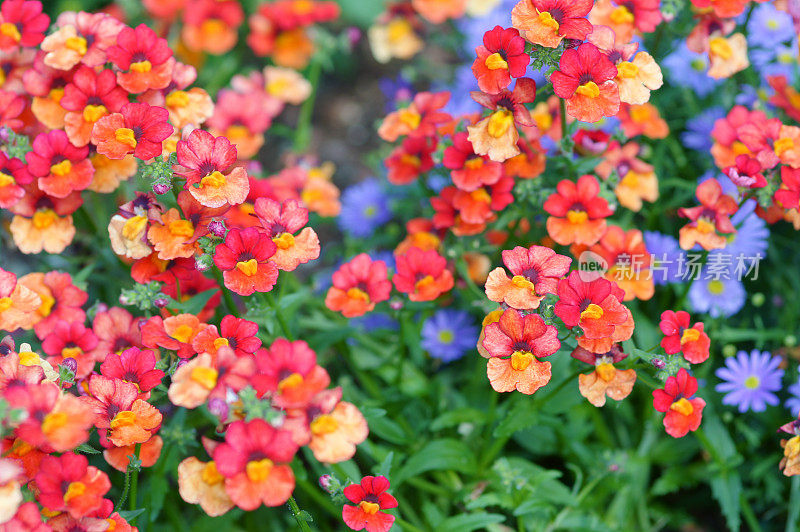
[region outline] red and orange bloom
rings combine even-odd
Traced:
[[[405,4],[399,4],[396,9],[391,9],[377,20],[368,30],[368,37],[373,56],[380,63],[387,63],[394,58],[405,59],[410,59],[424,48],[425,43],[418,34],[421,25],[419,20],[411,10],[401,8]]]
[[[62,321],[83,323],[86,316],[81,307],[88,299],[88,294],[74,285],[70,274],[54,271],[45,274],[41,273],[34,273],[28,274],[19,279],[19,282],[34,292],[40,297],[41,303],[36,312],[36,317],[26,329],[34,328],[37,337],[43,339],[52,333],[58,323]]]
[[[667,412],[663,422],[667,433],[671,436],[677,438],[685,436],[688,432],[697,430],[701,422],[703,409],[706,403],[703,399],[694,397],[698,388],[697,379],[691,376],[685,368],[680,368],[676,376],[668,378],[663,389],[653,390],[653,406],[659,412]]]
[[[308,445],[317,460],[324,463],[337,463],[351,459],[355,454],[357,445],[366,440],[369,432],[367,422],[356,406],[348,402],[340,401],[331,408],[322,407],[318,414],[313,417],[309,416],[311,438]]]
[[[592,30],[592,26],[586,18],[593,6],[593,0],[568,1],[564,0],[520,0],[513,9],[511,14],[513,27],[519,30],[521,35],[532,43],[551,48],[557,47],[564,38],[573,39],[583,41]]]
[[[198,504],[210,516],[215,517],[226,513],[235,505],[225,491],[225,478],[219,473],[213,460],[209,462],[203,462],[192,456],[183,460],[178,466],[178,483],[180,496],[185,501],[191,504]]]
[[[774,193],[774,201],[786,209],[792,208],[796,209],[800,208],[800,170],[784,166],[782,166],[780,175],[781,183],[781,188]]]
[[[480,90],[489,94],[495,94],[506,88],[510,83],[512,78],[519,78],[524,76],[531,58],[525,51],[525,41],[520,35],[518,30],[514,28],[504,28],[496,25],[492,30],[486,32],[483,37],[483,45],[476,47],[477,57],[473,63],[472,70],[477,79]]]
[[[675,312],[671,310],[666,310],[661,315],[661,321],[659,326],[664,336],[660,344],[667,354],[681,353],[688,362],[695,364],[703,362],[709,358],[710,338],[704,331],[704,322],[698,322],[690,327],[690,315],[684,311]]]
[[[393,112],[386,116],[378,130],[380,137],[387,142],[394,142],[402,136],[410,136],[435,137],[437,126],[451,119],[449,114],[440,110],[450,100],[450,93],[445,91],[436,93],[426,92],[418,93],[408,107]]]
[[[660,88],[663,84],[663,77],[660,68],[651,55],[643,51],[639,51],[631,61],[619,61],[616,65],[618,72],[615,80],[619,89],[620,101],[629,104],[644,104],[650,99],[650,91]]]
[[[598,243],[589,249],[603,258],[606,262],[609,268],[605,275],[607,279],[617,284],[625,292],[624,300],[628,301],[633,299],[648,300],[654,295],[654,285],[650,268],[652,262],[651,257],[646,248],[641,231],[634,229],[626,231],[617,226],[610,226]]]
[[[691,2],[693,6],[702,10],[711,9],[716,16],[722,18],[733,18],[743,13],[745,8],[748,4],[748,0],[692,0]]]
[[[47,36],[41,44],[41,49],[46,52],[43,59],[45,64],[56,69],[67,71],[80,63],[90,67],[100,67],[106,62],[106,49],[116,43],[116,36],[124,26],[118,19],[106,13],[90,13],[82,12],[65,12],[60,15],[56,22],[58,29],[53,33]]]
[[[568,278],[559,281],[558,289],[559,301],[555,304],[554,312],[569,329],[579,325],[583,333],[578,339],[578,344],[589,351],[600,354],[609,352],[614,344],[630,339],[633,333],[634,325],[632,314],[622,303],[624,293],[616,284],[603,278],[594,279],[588,282],[582,281],[580,272],[573,271]]]
[[[26,185],[32,182],[33,177],[29,172],[25,163],[17,158],[9,158],[4,152],[0,152],[0,208],[7,209],[13,206],[20,199],[25,195],[25,190],[19,185]]]
[[[398,501],[386,491],[390,488],[390,481],[385,476],[364,476],[358,484],[352,484],[345,487],[343,491],[344,496],[356,506],[346,504],[343,508],[342,513],[343,522],[351,529],[358,531],[364,529],[368,532],[388,532],[395,522],[395,516],[381,511],[398,507]]]
[[[483,186],[496,184],[504,175],[503,165],[484,156],[476,155],[466,132],[459,132],[452,135],[453,145],[446,148],[443,155],[443,165],[451,170],[450,175],[457,188],[469,192],[476,190]]]
[[[107,378],[125,381],[134,384],[139,392],[149,396],[148,392],[160,384],[165,374],[162,370],[156,368],[157,359],[155,353],[150,350],[141,350],[136,347],[131,347],[118,354],[111,352],[107,354],[100,367],[101,374]]]
[[[126,473],[131,456],[136,454],[136,444],[126,446],[113,446],[106,448],[103,452],[103,456],[109,465],[121,472]],[[157,435],[152,435],[150,439],[140,445],[139,452],[139,457],[142,467],[152,467],[159,459],[163,445],[163,439]],[[106,442],[101,439],[101,444],[106,445]]]
[[[612,28],[622,42],[631,42],[635,32],[648,33],[654,31],[663,19],[660,9],[660,0],[654,0],[612,0],[598,0],[589,15],[589,20],[595,26],[608,26]]]
[[[192,2],[191,8],[183,11],[183,25],[181,33],[182,40],[189,49],[195,51],[203,51],[213,54],[224,54],[233,48],[237,41],[237,29],[244,20],[244,13],[239,2],[232,0],[202,0]]]
[[[783,449],[783,456],[780,462],[779,467],[785,476],[792,476],[800,474],[800,419],[781,425],[779,430],[793,436],[787,440],[781,440],[781,446]]]
[[[158,253],[158,258],[162,260],[170,260],[182,257],[192,257],[198,248],[197,242],[199,238],[208,234],[208,224],[216,218],[220,218],[228,210],[229,206],[214,208],[203,206],[186,191],[180,191],[177,202],[181,210],[171,209],[161,217],[160,223],[151,223],[147,232],[148,238]]]
[[[89,466],[87,457],[69,452],[60,456],[47,456],[43,458],[40,469],[34,480],[39,491],[37,500],[50,511],[61,512],[67,512],[72,518],[77,519],[87,516],[100,508],[103,502],[103,496],[109,491],[111,484],[107,475],[93,466]]]
[[[236,506],[247,511],[254,510],[263,504],[267,506],[278,506],[285,503],[291,495],[295,484],[294,474],[289,464],[297,450],[297,446],[293,441],[290,433],[273,427],[262,419],[255,419],[249,422],[237,421],[228,426],[225,442],[218,445],[213,452],[213,457],[218,473],[225,477],[225,491]]]
[[[26,254],[39,253],[43,250],[49,253],[61,253],[71,242],[75,234],[75,229],[71,215],[82,204],[82,200],[78,192],[71,193],[63,199],[50,196],[41,191],[35,181],[24,187],[26,194],[10,208],[15,215],[9,227],[15,244],[21,252]],[[32,151],[26,156],[30,159]]]
[[[320,252],[319,238],[313,228],[305,227],[308,222],[308,209],[302,207],[299,201],[292,199],[287,200],[281,203],[269,198],[257,198],[254,205],[254,213],[263,229],[276,245],[277,249],[271,259],[280,270],[287,271],[293,271],[301,264],[318,259]]]
[[[465,12],[467,4],[467,0],[412,0],[411,3],[413,8],[423,17],[434,24],[441,24],[450,19],[457,19],[463,16]]]
[[[270,127],[273,117],[277,115],[283,107],[282,103],[266,94],[262,91],[243,94],[230,90],[223,90],[218,93],[213,115],[208,119],[207,123],[212,134],[226,137],[236,146],[239,157],[243,159],[253,157],[264,143],[263,133]]]
[[[76,146],[84,146],[89,143],[95,123],[109,113],[117,113],[128,100],[126,91],[118,86],[113,71],[109,70],[103,70],[98,74],[91,67],[81,66],[75,73],[72,81],[64,87],[64,94],[60,101],[61,106],[68,111],[64,118],[65,130],[71,143]]]
[[[32,96],[31,111],[38,120],[51,129],[59,129],[64,127],[64,118],[66,110],[61,107],[60,100],[63,96],[65,85],[71,80],[73,72],[54,69],[45,65],[40,55],[38,55],[32,65],[26,65],[24,74],[20,73],[18,82],[27,93]],[[15,73],[14,69],[19,67],[13,63],[8,65],[9,71],[6,75],[5,82],[0,84],[6,90],[10,89],[15,84]],[[0,65],[4,64],[0,60]]]
[[[701,204],[696,207],[679,209],[679,214],[691,221],[680,229],[679,236],[680,247],[687,250],[698,244],[707,250],[724,248],[728,239],[723,235],[737,232],[729,217],[738,210],[738,204],[734,198],[722,193],[722,187],[716,179],[712,178],[698,185],[696,195]]]
[[[400,146],[396,147],[384,162],[387,169],[387,179],[392,183],[398,185],[405,185],[413,182],[422,174],[434,167],[432,155],[436,149],[437,142],[435,137],[427,137],[415,136],[405,138]]]
[[[579,375],[579,391],[590,403],[597,407],[605,406],[607,396],[619,402],[630,394],[636,380],[636,373],[634,369],[622,370],[617,369],[614,365],[628,356],[617,345],[613,345],[609,352],[600,354],[593,353],[579,346],[572,352],[571,357],[593,365],[595,369],[592,373]]]
[[[210,133],[196,128],[186,139],[177,142],[177,157],[178,165],[175,169],[176,175],[186,179],[185,187],[196,200],[205,206],[213,208],[244,203],[250,190],[247,173],[243,167],[235,165],[237,157],[237,150],[226,137],[215,137]]]
[[[54,367],[60,364],[66,359],[73,358],[77,364],[76,377],[85,379],[93,370],[96,362],[93,352],[99,342],[92,329],[88,329],[80,322],[57,321],[53,329],[42,342],[42,350],[49,355],[48,360]]]
[[[487,375],[494,390],[500,392],[508,392],[516,390],[529,395],[548,383],[551,377],[551,365],[548,361],[542,362],[538,359],[554,354],[559,348],[560,343],[557,337],[557,330],[554,326],[545,324],[541,316],[537,314],[529,314],[524,316],[515,309],[506,309],[497,321],[486,325],[482,345],[486,352],[483,356],[489,358],[487,366]]]
[[[75,396],[61,392],[55,384],[50,382],[44,382],[37,385],[19,386],[9,389],[4,396],[13,408],[20,408],[27,412],[28,418],[14,429],[17,437],[31,445],[46,451],[66,452],[89,440],[89,430],[93,427],[94,415],[91,409]]]
[[[392,280],[398,291],[408,294],[411,301],[430,301],[451,290],[454,284],[453,275],[447,267],[447,260],[434,250],[423,251],[418,248],[412,247],[404,254],[396,257],[396,264],[397,270]]]
[[[174,403],[187,408],[194,408],[200,405],[210,398],[225,400],[228,393],[235,393],[249,385],[256,370],[256,365],[253,356],[237,357],[230,346],[220,346],[215,356],[206,353],[202,353],[179,368],[173,376],[172,383],[169,389],[170,400]]]
[[[99,358],[112,353],[119,354],[131,347],[142,347],[140,325],[141,318],[135,318],[125,309],[118,307],[112,307],[107,310],[97,312],[92,323],[92,327],[99,341],[94,354]]]
[[[332,287],[328,290],[325,300],[326,306],[331,310],[340,312],[346,317],[350,318],[360,316],[373,310],[378,302],[389,300],[392,284],[388,279],[387,267],[385,261],[374,261],[365,253],[361,253],[341,266],[332,276]]]
[[[195,354],[192,344],[195,337],[209,325],[201,323],[199,319],[192,314],[180,314],[162,319],[160,316],[151,317],[141,326],[142,340],[143,345],[152,349],[162,348],[175,351],[182,358],[189,358]]]
[[[468,137],[476,154],[488,156],[493,161],[501,162],[521,154],[518,147],[519,135],[517,126],[533,126],[535,123],[525,105],[534,101],[536,93],[536,84],[531,78],[518,78],[512,91],[505,89],[496,94],[489,94],[473,91],[470,95],[476,102],[492,111],[490,115],[473,125],[467,127]]]
[[[97,121],[91,133],[91,142],[97,145],[97,152],[111,159],[122,159],[128,154],[132,154],[137,158],[144,161],[162,154],[164,141],[173,133],[173,127],[168,122],[169,114],[163,107],[154,107],[144,103],[133,102],[125,104],[119,112],[104,116]]]
[[[763,111],[757,110],[751,111],[741,105],[737,105],[730,110],[727,116],[716,121],[711,135],[715,142],[711,149],[715,162],[720,169],[734,165],[736,157],[743,154],[753,155],[739,136],[739,129],[747,124],[751,124],[757,127],[766,129],[767,116]]]
[[[264,238],[257,228],[251,227],[243,229],[234,228],[228,231],[224,242],[216,247],[214,258],[214,263],[223,273],[225,286],[236,293],[245,296],[250,295],[254,292],[267,292],[273,289],[278,277],[278,269],[271,259],[275,254],[278,246],[270,239]]]
[[[622,104],[618,113],[617,117],[620,121],[623,131],[627,137],[631,138],[640,135],[644,135],[650,138],[657,139],[664,139],[669,133],[669,128],[666,122],[661,116],[657,108],[648,102],[640,105],[636,105]]]
[[[597,122],[603,117],[616,116],[620,106],[619,89],[614,80],[618,74],[617,67],[592,43],[583,43],[575,49],[566,49],[559,60],[559,69],[552,74],[551,79],[555,94],[566,101],[566,110],[569,115],[579,120],[587,122]]]
[[[545,295],[556,293],[559,279],[568,273],[572,259],[555,253],[551,248],[534,245],[526,249],[518,246],[511,250],[503,250],[502,255],[504,264],[511,272],[513,276],[509,278],[504,269],[499,267],[490,272],[485,287],[487,297],[492,301],[506,304],[513,308],[520,310],[536,309]]]
[[[0,50],[7,51],[16,49],[20,47],[35,47],[41,43],[51,20],[48,15],[42,12],[42,3],[37,0],[6,0],[0,7]]]
[[[197,349],[197,352],[205,352],[214,353],[224,346],[231,347],[237,357],[244,357],[254,354],[261,346],[261,340],[256,336],[258,332],[258,325],[254,322],[239,318],[232,315],[226,315],[221,320],[218,333],[216,326],[212,325],[199,333],[193,341],[193,346],[197,348],[204,340],[213,338],[210,350],[202,349]]]
[[[38,178],[38,186],[44,193],[57,198],[65,198],[74,191],[79,191],[88,187],[92,180],[94,173],[94,168],[88,158],[88,147],[76,147],[69,142],[67,134],[60,130],[56,130],[37,135],[32,144],[33,151],[29,152],[26,157],[30,173]]]
[[[282,338],[277,338],[269,348],[259,350],[256,356],[258,372],[252,379],[252,383],[260,397],[269,394],[273,403],[280,408],[301,408],[307,405],[315,395],[325,389],[330,383],[330,378],[326,370],[317,364],[316,354],[303,340],[291,342]]]
[[[783,125],[779,119],[773,118],[762,122],[744,124],[737,128],[736,133],[748,150],[748,154],[753,154],[763,168],[768,169],[775,167],[780,162],[794,167],[797,162],[797,147],[796,142],[800,143],[797,127]]]
[[[602,237],[606,230],[606,218],[614,213],[605,199],[599,196],[600,188],[597,178],[591,175],[584,175],[579,178],[577,183],[567,180],[563,180],[558,183],[556,193],[549,195],[542,208],[551,215],[546,222],[547,232],[554,241],[562,245],[580,244],[585,245],[591,245],[597,242]]]
[[[116,44],[109,47],[106,51],[108,59],[120,70],[117,75],[118,84],[130,93],[140,93],[150,89],[161,89],[170,84],[174,62],[171,50],[166,40],[158,37],[156,33],[144,24],[140,24],[137,28],[124,27],[117,36]]]
[[[622,206],[637,212],[641,209],[643,200],[654,202],[658,197],[658,180],[652,165],[646,163],[637,157],[640,152],[640,146],[635,142],[629,142],[622,146],[613,141],[609,146],[604,156],[603,161],[596,166],[596,172],[602,179],[608,179],[612,171],[616,170],[620,180],[615,189],[615,195]]]
[[[37,293],[18,281],[17,276],[0,268],[0,330],[12,332],[21,327],[30,327],[35,320],[34,316],[42,301]]]

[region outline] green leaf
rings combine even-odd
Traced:
[[[493,434],[494,438],[501,438],[508,437],[518,431],[529,427],[535,424],[539,415],[537,409],[529,398],[518,398],[516,403],[495,430]]]
[[[409,478],[429,471],[450,469],[469,474],[474,473],[476,469],[476,461],[473,453],[463,442],[452,439],[441,439],[430,442],[408,459],[393,479],[398,485]]]
[[[101,451],[96,449],[91,446],[87,444],[80,444],[75,450],[75,452],[83,454],[101,454]]]
[[[391,450],[386,456],[383,461],[379,464],[373,469],[375,475],[379,476],[383,476],[390,477],[394,455],[394,454]]]
[[[205,306],[210,299],[217,293],[216,288],[199,293],[185,301],[180,302],[169,306],[183,313],[198,314]]]
[[[134,521],[138,516],[145,512],[145,508],[141,508],[136,510],[124,511],[120,511],[118,512],[121,517],[127,521],[130,522]]]
[[[385,417],[386,413],[384,410],[375,408],[363,408],[362,412],[367,421],[371,433],[391,443],[402,445],[410,443],[410,440],[406,433],[399,424]]]
[[[467,532],[484,529],[489,525],[503,522],[506,518],[503,514],[485,513],[480,513],[466,514],[450,517],[439,523],[436,528],[437,532]]]
[[[147,507],[149,510],[149,520],[155,523],[163,507],[165,497],[168,491],[169,485],[166,476],[162,475],[150,475],[148,478],[148,487],[147,492],[148,502]]]
[[[741,525],[740,510],[741,505],[740,500],[742,493],[742,483],[740,475],[734,471],[726,471],[712,476],[710,483],[713,496],[718,502],[726,519],[729,529],[735,532],[739,530]]]
[[[472,408],[460,408],[445,413],[435,419],[430,426],[430,431],[436,431],[455,426],[464,422],[483,425],[485,413],[480,410]]]

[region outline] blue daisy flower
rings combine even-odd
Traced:
[[[735,357],[726,358],[725,366],[717,369],[715,373],[723,382],[715,387],[716,391],[724,393],[723,404],[737,406],[739,411],[743,413],[749,411],[761,412],[765,410],[767,405],[778,405],[778,398],[774,392],[780,390],[784,371],[778,367],[782,359],[765,351],[754,350],[749,353],[740,350]]]
[[[437,311],[423,323],[421,337],[421,345],[432,357],[437,358],[445,362],[450,362],[462,357],[467,351],[475,349],[479,335],[479,329],[474,319],[468,312],[450,309],[442,309]]]
[[[389,206],[388,197],[377,179],[371,178],[363,181],[346,189],[341,198],[341,211],[337,221],[340,228],[349,234],[356,237],[368,237],[379,227],[389,221],[392,216]]]

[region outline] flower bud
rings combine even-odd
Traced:
[[[162,308],[166,307],[169,303],[169,299],[165,296],[162,296],[164,295],[156,297],[153,301],[153,305],[158,308]]]
[[[214,220],[209,223],[207,227],[210,233],[218,237],[223,238],[226,233],[226,227],[224,222],[219,220]]]
[[[664,369],[666,365],[665,361],[660,358],[655,357],[651,359],[651,364],[658,369]]]
[[[153,191],[155,194],[162,195],[168,193],[171,189],[172,188],[169,184],[165,183],[155,183],[153,186]]]

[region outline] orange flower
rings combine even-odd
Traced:
[[[511,15],[512,26],[519,30],[521,35],[532,43],[551,48],[557,47],[561,42],[563,38],[574,39],[580,41],[584,40],[591,31],[593,27],[585,18],[592,8],[592,0],[520,0],[513,9]]]
[[[400,292],[408,294],[411,301],[431,301],[452,289],[454,285],[454,279],[452,273],[447,267],[447,260],[434,250],[423,251],[418,248],[410,248],[406,254],[396,257],[396,272],[392,279],[395,286]]]
[[[466,10],[467,0],[412,0],[412,7],[423,17],[434,24],[441,24],[450,19],[457,19],[463,16]]]
[[[450,114],[440,111],[450,99],[450,92],[444,91],[435,93],[429,92],[421,92],[416,95],[409,106],[393,112],[386,116],[378,130],[379,137],[388,142],[395,142],[402,136],[425,137],[436,137],[436,127],[450,119]]]
[[[596,354],[579,347],[574,350],[571,356],[577,359],[593,365],[595,369],[592,373],[579,375],[579,391],[590,403],[597,407],[605,406],[607,396],[619,402],[630,394],[636,380],[636,374],[635,369],[619,370],[614,367],[614,363],[618,362],[628,356],[616,345],[606,354]]]
[[[247,172],[240,166],[234,166],[237,155],[236,147],[225,137],[215,137],[210,133],[196,128],[185,140],[178,141],[176,146],[178,166],[174,169],[177,175],[186,179],[185,189],[202,205],[213,208],[244,203],[250,190]]]
[[[311,441],[308,445],[317,460],[324,463],[336,463],[348,460],[354,456],[356,450],[356,446],[366,439],[369,431],[366,420],[358,409],[352,404],[342,401],[337,404],[331,412],[324,412],[310,420]]]
[[[597,242],[606,231],[606,218],[613,213],[605,199],[599,196],[600,187],[596,177],[589,175],[579,177],[577,183],[567,180],[560,181],[557,186],[556,193],[550,195],[544,203],[543,207],[545,211],[551,215],[546,221],[547,231],[551,238],[561,245],[580,244],[591,245]]]
[[[136,444],[120,447],[112,447],[104,451],[103,455],[108,464],[121,472],[125,473],[130,460],[129,456],[134,455],[136,450]],[[159,459],[163,445],[163,439],[157,435],[153,435],[145,442],[141,444],[138,456],[143,467],[152,467]]]
[[[204,51],[215,55],[223,54],[231,50],[236,43],[238,38],[237,30],[244,20],[244,13],[239,2],[232,0],[202,0],[193,2],[190,8],[184,11],[181,36],[188,49],[196,51]]]
[[[186,358],[193,356],[195,352],[192,346],[192,341],[199,332],[210,325],[202,323],[194,314],[179,314],[174,316],[163,318],[156,316],[149,318],[141,327],[143,345],[152,349],[162,348],[176,351],[179,357]]]
[[[152,223],[147,233],[147,237],[158,253],[158,257],[163,260],[170,260],[182,257],[192,257],[199,248],[196,242],[197,230],[191,221],[182,219],[178,209],[172,208],[163,215],[160,223]]]
[[[712,37],[709,41],[708,49],[710,64],[708,75],[715,79],[727,78],[738,72],[743,70],[750,65],[747,54],[747,41],[745,36],[740,33],[736,33],[728,37],[718,36]]]
[[[110,159],[104,155],[96,153],[89,158],[95,170],[93,179],[87,189],[95,192],[104,193],[110,193],[115,191],[119,186],[121,182],[126,181],[131,177],[135,175],[138,168],[137,160],[131,155],[126,155],[123,159],[117,160]]]
[[[225,491],[225,478],[218,472],[214,461],[202,462],[193,456],[182,461],[178,466],[178,482],[180,495],[183,500],[191,504],[198,504],[210,516],[215,517],[227,513],[234,505]]]
[[[118,33],[115,45],[108,48],[106,52],[109,60],[120,70],[117,75],[118,83],[130,93],[140,93],[150,89],[160,89],[166,87],[170,82],[175,60],[172,57],[172,51],[169,47],[166,39],[159,38],[155,32],[144,24],[140,24],[137,28],[125,27]]]
[[[162,414],[153,406],[147,402],[137,398],[132,404],[129,410],[120,411],[110,420],[110,429],[107,437],[110,442],[119,447],[124,447],[148,441],[155,430],[159,429],[162,419]]]
[[[218,372],[214,365],[212,357],[209,353],[202,353],[177,369],[174,374],[168,392],[169,399],[173,404],[186,408],[192,409],[204,404],[211,392],[217,385]]]
[[[384,261],[374,261],[365,253],[361,253],[349,261],[341,265],[332,277],[332,284],[327,293],[324,304],[331,310],[340,312],[347,318],[360,316],[373,310],[378,302],[388,300],[392,289],[392,284],[388,279],[388,271]]]
[[[269,198],[259,198],[255,200],[254,213],[262,227],[275,244],[277,248],[270,260],[280,269],[284,271],[294,271],[299,264],[304,264],[319,257],[320,247],[318,236],[312,228],[304,227],[308,222],[308,210],[302,207],[298,201],[291,199],[281,203]]]
[[[29,254],[39,253],[43,250],[48,253],[59,254],[71,243],[75,233],[75,229],[71,215],[60,217],[52,209],[39,209],[32,218],[15,215],[9,227],[15,244],[22,253]]]
[[[620,101],[629,104],[644,104],[650,99],[650,90],[655,90],[663,86],[663,77],[660,68],[651,55],[643,51],[639,51],[632,60],[618,62],[616,66],[618,72],[615,80],[619,88]]]
[[[341,204],[339,200],[340,192],[336,185],[326,179],[318,178],[313,178],[306,181],[300,194],[300,197],[304,205],[311,211],[325,217],[337,217],[341,209]]]
[[[12,332],[21,327],[31,328],[35,319],[34,315],[42,302],[38,294],[23,284],[17,282],[17,276],[0,268],[0,330]]]
[[[485,289],[488,298],[493,301],[506,304],[513,308],[521,310],[538,308],[541,301],[547,294],[555,294],[558,280],[568,272],[572,259],[558,254],[550,248],[534,245],[528,249],[518,246],[511,250],[503,250],[502,255],[504,264],[511,272],[513,277],[509,278],[504,269],[498,267],[489,274]]]
[[[615,282],[625,291],[625,302],[633,299],[648,300],[654,295],[654,285],[650,268],[652,262],[643,240],[642,232],[636,229],[625,231],[617,226],[610,226],[600,241],[589,250],[598,254],[606,260],[609,268],[605,275],[608,280]]]
[[[621,125],[626,136],[631,138],[641,134],[654,139],[664,139],[669,133],[669,128],[666,122],[661,116],[657,108],[650,103],[646,103],[641,105],[633,105],[623,104],[617,116],[621,123]]]
[[[266,66],[263,71],[264,85],[264,90],[270,95],[286,103],[295,105],[299,105],[309,97],[312,91],[311,84],[299,73],[295,70],[289,68]]]

